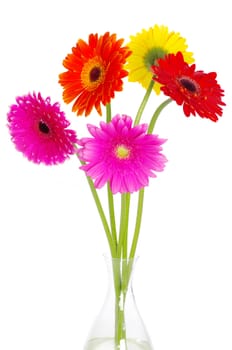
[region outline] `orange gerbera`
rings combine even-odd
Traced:
[[[121,91],[123,86],[122,78],[126,77],[129,73],[123,68],[127,58],[131,53],[128,47],[122,47],[124,39],[117,40],[116,35],[106,32],[102,37],[97,34],[89,34],[88,44],[80,38],[75,47],[72,48],[72,53],[67,55],[63,62],[64,67],[68,70],[59,75],[59,82],[64,89],[63,94],[64,102],[69,103],[74,100],[72,111],[77,113],[77,115],[81,115],[85,113],[85,116],[89,116],[94,106],[100,115],[102,115],[101,104],[106,105],[114,96],[115,91]]]

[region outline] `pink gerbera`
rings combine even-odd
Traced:
[[[79,158],[86,163],[81,167],[94,181],[95,188],[101,188],[105,183],[109,182],[111,190],[113,194],[118,193],[134,192],[148,185],[149,181],[149,177],[157,177],[153,171],[159,172],[163,170],[167,158],[161,153],[162,149],[161,146],[166,140],[160,138],[156,135],[146,133],[147,129],[147,125],[143,124],[132,127],[132,118],[125,115],[116,115],[110,123],[100,122],[100,128],[88,123],[88,129],[92,137],[90,138],[82,138],[78,143],[83,147],[78,150]]]
[[[65,129],[71,124],[66,120],[64,112],[60,111],[59,103],[51,104],[49,96],[44,100],[39,92],[38,95],[34,93],[23,96],[16,97],[17,104],[11,106],[7,116],[8,118],[8,127],[13,141],[18,151],[22,152],[29,160],[35,163],[45,163],[46,165],[50,165],[64,162],[70,155],[75,153],[75,148],[74,144],[78,141],[74,130]]]

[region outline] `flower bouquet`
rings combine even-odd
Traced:
[[[85,172],[87,181],[98,211],[109,247],[113,297],[113,305],[110,312],[113,321],[110,330],[104,333],[104,324],[110,323],[106,316],[98,320],[92,333],[87,342],[86,349],[151,349],[152,345],[138,314],[132,312],[133,316],[128,316],[126,307],[129,297],[130,281],[137,250],[137,246],[140,233],[145,189],[149,184],[150,179],[156,177],[158,172],[163,171],[167,160],[163,152],[163,146],[166,140],[154,133],[156,122],[163,109],[173,101],[183,108],[183,114],[187,117],[196,116],[216,122],[222,114],[222,108],[225,104],[222,100],[224,93],[217,81],[215,72],[206,73],[201,70],[197,70],[192,53],[188,51],[186,40],[179,34],[162,25],[155,25],[130,37],[129,42],[124,46],[124,39],[118,39],[116,34],[90,34],[87,41],[79,39],[63,62],[65,71],[59,74],[59,83],[63,89],[63,101],[68,104],[73,102],[72,111],[78,116],[95,113],[101,116],[103,106],[105,118],[100,120],[99,125],[87,124],[88,136],[80,137],[75,131],[68,128],[70,124],[58,103],[52,103],[50,97],[43,98],[41,93],[33,92],[16,98],[16,103],[11,105],[7,116],[10,135],[18,151],[22,152],[31,162],[52,165],[62,163],[73,155],[77,157],[81,170]],[[127,77],[129,82],[139,82],[145,90],[144,96],[138,106],[137,114],[132,117],[118,112],[112,115],[111,100],[115,97],[115,93],[123,90],[123,80]],[[155,107],[148,124],[142,121],[148,100],[160,94],[168,97]],[[136,212],[133,233],[129,232],[129,221],[132,203],[136,205]],[[108,207],[104,209],[99,192],[103,186],[106,191]],[[120,215],[116,215],[116,196],[120,196],[119,209]],[[136,325],[140,323],[141,332]]]

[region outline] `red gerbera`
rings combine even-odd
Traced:
[[[161,89],[165,94],[177,102],[178,105],[183,105],[183,110],[187,118],[191,114],[196,115],[196,113],[203,118],[208,118],[215,122],[219,119],[217,118],[222,115],[222,108],[220,107],[226,104],[222,101],[223,91],[221,88],[216,79],[217,75],[215,72],[205,73],[202,71],[195,71],[195,64],[189,65],[184,61],[182,53],[178,52],[177,54],[168,54],[165,58],[157,60],[157,65],[151,67],[154,74],[153,79],[163,85]]]
[[[123,39],[117,40],[116,35],[106,32],[102,37],[97,34],[89,34],[88,44],[80,38],[75,47],[72,48],[72,53],[67,55],[63,62],[64,67],[69,71],[59,74],[59,83],[64,87],[63,98],[66,103],[70,103],[71,101],[75,100],[72,110],[79,115],[85,114],[85,116],[89,115],[94,106],[101,116],[101,104],[106,105],[114,96],[115,91],[121,91],[123,84],[122,78],[128,75],[127,71],[123,69],[125,63],[127,58],[131,53],[127,47],[122,47]]]

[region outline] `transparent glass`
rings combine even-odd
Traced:
[[[152,344],[143,321],[138,310],[135,299],[132,286],[132,274],[134,270],[136,259],[127,260],[123,259],[113,259],[105,257],[108,273],[108,277],[109,283],[107,292],[104,303],[99,314],[94,322],[87,338],[84,350],[153,350]]]

